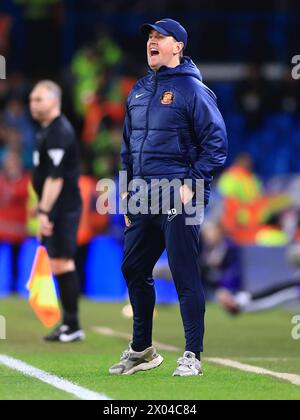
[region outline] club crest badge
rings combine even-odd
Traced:
[[[169,105],[173,103],[174,100],[174,96],[173,92],[169,91],[165,91],[167,92],[164,92],[161,98],[161,104],[165,105]]]

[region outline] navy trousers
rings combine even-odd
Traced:
[[[185,333],[186,351],[198,353],[203,351],[205,300],[203,289],[199,273],[198,263],[200,248],[199,240],[200,225],[186,225],[185,220],[186,215],[182,213],[172,218],[167,215],[130,215],[131,225],[125,229],[124,255],[122,265],[122,271],[128,287],[130,301],[133,309],[133,350],[142,351],[152,345],[152,335],[153,315],[155,303],[155,293],[154,282],[152,273],[154,266],[165,249],[167,250],[169,264],[179,298],[181,314]]]

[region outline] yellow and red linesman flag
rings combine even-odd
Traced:
[[[50,328],[52,327],[60,321],[61,317],[60,309],[54,283],[50,266],[49,258],[46,250],[43,246],[39,246],[37,249],[29,282],[28,281],[27,288],[30,292],[29,299],[29,303],[38,317],[45,327]]]

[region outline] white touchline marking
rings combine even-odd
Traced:
[[[39,380],[56,388],[74,396],[82,400],[111,400],[108,396],[91,391],[66,380],[58,377],[36,368],[28,364],[16,359],[10,357],[5,355],[0,355],[0,364],[17,371],[25,375]]]
[[[245,364],[234,361],[234,360],[218,358],[207,358],[206,361],[216,364],[240,370],[245,372],[258,374],[261,375],[265,375],[289,382],[295,385],[300,386],[300,376],[295,374],[283,373],[276,372],[268,370],[263,368]]]
[[[116,331],[108,327],[93,327],[92,330],[98,334],[106,336],[120,338],[131,341],[132,337],[130,334],[122,332]],[[153,341],[153,345],[159,350],[178,353],[177,352],[182,352],[182,349],[174,346],[162,343],[155,341]]]
[[[300,357],[291,357],[287,358],[281,357],[250,357],[236,356],[232,356],[231,355],[232,359],[242,361],[257,361],[276,362],[287,362],[292,360],[296,360],[300,362]]]

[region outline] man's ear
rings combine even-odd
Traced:
[[[175,44],[174,51],[174,55],[180,54],[181,52],[182,50],[183,52],[184,46],[183,42],[178,42]]]

